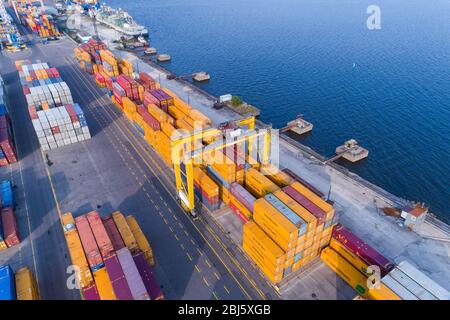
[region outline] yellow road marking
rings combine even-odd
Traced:
[[[215,271],[214,274],[217,280],[220,280],[220,277]]]
[[[224,287],[225,291],[229,294],[230,294],[230,292],[226,286],[227,285],[222,286]]]
[[[201,272],[199,267],[197,266],[199,265],[195,265],[195,269],[198,270],[196,271],[200,273]]]
[[[220,300],[218,296],[214,290],[213,292],[213,296],[214,296],[216,300]]]
[[[207,258],[205,261],[209,268],[210,267],[211,269],[211,265],[209,261],[208,260]]]
[[[202,278],[205,284],[209,287],[210,285],[206,278],[203,276]]]
[[[194,261],[193,260],[189,253],[187,251],[186,254],[190,261]]]

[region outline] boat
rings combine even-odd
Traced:
[[[89,11],[89,15],[94,18],[99,22],[112,28],[117,31],[122,33],[126,35],[138,37],[141,36],[148,36],[148,29],[136,23],[132,17],[125,11],[120,8],[118,9],[114,9],[102,3],[98,9],[94,8]]]

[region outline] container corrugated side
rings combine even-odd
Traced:
[[[164,298],[164,296],[160,286],[157,280],[153,270],[146,260],[142,253],[139,253],[135,255],[134,254],[133,259],[140,274],[147,291],[149,293],[151,300],[160,300]]]
[[[123,248],[119,250],[118,249],[117,254],[118,258],[121,265],[126,278],[134,299],[137,300],[149,300],[149,295],[146,289],[142,279],[137,268],[130,252],[127,248]]]

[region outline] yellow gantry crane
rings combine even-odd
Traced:
[[[223,137],[223,131],[215,128],[208,129],[198,132],[190,133],[172,138],[172,158],[174,166],[177,194],[184,209],[189,212],[195,217],[194,183],[193,170],[193,165],[207,165],[210,160],[210,155],[215,152],[230,146],[248,142],[248,146],[246,152],[246,157],[252,155],[255,138],[263,137],[261,163],[265,164],[269,164],[270,148],[270,128],[266,128],[255,132],[255,119],[253,116],[248,118],[231,122],[231,128],[226,131],[227,136],[231,138],[225,140],[219,139],[205,146],[199,142],[197,147],[195,141],[215,140]],[[191,149],[194,145],[194,150]]]

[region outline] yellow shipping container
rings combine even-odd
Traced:
[[[139,248],[136,240],[125,218],[121,212],[117,211],[112,214],[112,216],[114,221],[123,240],[128,249],[133,253],[137,251]]]
[[[139,248],[143,253],[146,259],[150,266],[154,266],[155,262],[154,261],[153,252],[151,247],[147,239],[141,229],[134,216],[133,215],[129,215],[125,218],[137,242]]]
[[[338,241],[334,239],[331,239],[330,243],[330,247],[349,262],[354,267],[360,272],[367,276],[369,276],[369,274],[367,274],[367,269],[368,265],[361,260],[360,258],[350,251],[343,245]]]
[[[200,124],[210,125],[212,124],[211,120],[198,110],[196,109],[191,109],[189,112],[189,117],[195,121],[198,122],[202,123]]]
[[[110,280],[109,276],[105,267],[104,267],[94,272],[94,277],[96,286],[101,300],[116,300],[116,297]]]
[[[170,124],[171,123],[165,122],[161,122],[161,129],[169,138],[172,137],[172,136],[176,130],[177,129]]]
[[[362,274],[341,256],[337,252],[331,248],[327,247],[322,250],[321,255],[321,259],[337,274],[355,290],[364,297],[368,297],[367,278]]]
[[[274,207],[269,202],[262,197],[254,202],[254,208],[253,219],[283,250],[288,251],[294,248],[298,237],[298,228],[287,218]]]
[[[278,190],[273,193],[275,196],[293,211],[307,223],[307,233],[314,232],[315,229],[317,225],[317,218],[302,206],[284,192],[282,190]]]
[[[275,273],[268,268],[261,259],[262,258],[256,254],[245,242],[243,245],[244,252],[245,251],[253,261],[270,280],[275,284],[282,280],[283,273],[281,269],[281,272]]]
[[[82,244],[77,231],[74,219],[70,212],[62,215],[61,220],[68,249],[72,264],[78,267],[80,271],[78,280],[81,288],[87,287],[93,282],[93,278],[83,249]]]
[[[2,239],[0,242],[0,251],[4,250],[8,248],[6,244]]]
[[[175,120],[175,127],[179,129],[183,129],[189,132],[193,132],[194,128],[188,122],[183,119],[178,119],[180,120]]]
[[[335,209],[330,204],[323,200],[318,196],[300,183],[296,181],[290,185],[297,191],[307,198],[326,213],[325,220],[331,220],[334,215]]]
[[[280,187],[284,187],[289,185],[293,183],[294,181],[295,180],[288,175],[271,164],[265,166],[261,166],[260,171],[263,174]]]
[[[241,213],[249,219],[252,217],[252,212],[246,208],[243,204],[230,193],[229,198],[230,203],[234,205]]]
[[[25,267],[18,270],[15,274],[15,280],[16,294],[17,300],[39,300],[39,295],[36,281],[32,273],[29,268]]]
[[[275,265],[279,265],[283,264],[286,260],[286,253],[265,233],[254,221],[250,221],[243,226],[243,236],[248,238],[254,245],[254,247],[266,257],[270,261]]]
[[[268,193],[272,193],[280,189],[279,187],[267,178],[254,168],[251,168],[247,170],[245,177],[245,188],[259,198],[262,197]]]
[[[207,173],[198,167],[194,167],[193,170],[194,181],[198,184],[202,186],[203,190],[208,194],[208,196],[212,198],[212,197],[219,196],[219,188],[216,182],[207,175]]]
[[[168,108],[168,112],[173,118],[177,120],[183,119],[187,116],[184,113],[175,106],[169,106]]]

